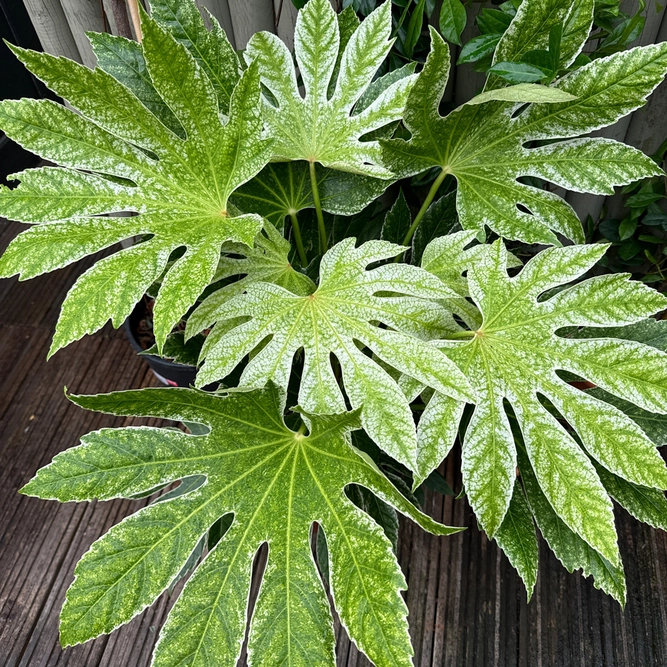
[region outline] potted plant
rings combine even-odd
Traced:
[[[361,24],[352,10],[336,15],[327,0],[312,0],[298,13],[294,57],[276,36],[258,32],[239,59],[214,19],[209,33],[192,3],[154,0],[151,17],[142,12],[142,44],[106,35],[90,35],[99,63],[94,72],[68,60],[13,48],[29,69],[80,113],[48,100],[0,102],[0,126],[11,138],[60,166],[23,171],[18,188],[0,191],[0,215],[31,224],[0,258],[0,274],[31,278],[136,235],[141,241],[99,261],[79,278],[63,303],[50,354],[110,321],[120,326],[152,284],[160,282],[153,313],[157,353],[166,351],[173,328],[187,316],[182,343],[202,335],[196,386],[221,383],[216,392],[190,388],[156,388],[68,398],[84,408],[122,415],[159,417],[188,423],[188,432],[152,427],[105,429],[84,435],[81,445],[60,454],[21,489],[24,494],[67,501],[147,496],[180,480],[181,484],[108,531],[79,562],[60,617],[62,646],[79,644],[128,622],[187,572],[194,569],[162,629],[153,665],[235,665],[245,636],[252,562],[261,545],[268,542],[268,561],[250,623],[248,646],[250,664],[335,665],[331,599],[352,640],[378,666],[412,664],[403,577],[392,548],[398,511],[437,535],[463,529],[439,524],[421,512],[414,496],[460,438],[464,491],[484,532],[499,544],[532,593],[538,571],[537,529],[568,570],[580,569],[623,605],[626,593],[611,498],[643,522],[665,527],[667,469],[656,447],[666,442],[654,416],[667,413],[667,355],[662,351],[663,323],[649,318],[666,307],[665,296],[625,274],[589,276],[608,246],[586,242],[582,225],[568,204],[540,183],[600,194],[663,173],[653,160],[620,142],[583,136],[639,108],[667,73],[667,44],[623,50],[591,60],[580,56],[594,19],[594,0],[529,0],[500,7],[510,18],[494,49],[484,92],[444,117],[438,110],[450,67],[449,47],[433,28],[427,60],[417,73],[413,63],[375,77],[392,46],[391,4],[380,4]],[[509,85],[529,53],[544,76],[537,81]],[[514,252],[535,244],[524,264]],[[134,211],[132,217],[104,217],[114,211]]]

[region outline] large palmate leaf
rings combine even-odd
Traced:
[[[276,160],[303,160],[340,170],[386,179],[393,176],[382,164],[379,144],[374,140],[361,140],[368,134],[400,119],[408,93],[415,79],[410,68],[402,70],[400,79],[393,72],[370,84],[391,46],[391,3],[385,2],[366,18],[348,39],[339,60],[340,30],[336,15],[328,0],[311,0],[298,15],[295,31],[295,55],[305,94],[300,93],[292,57],[284,43],[275,35],[265,32],[256,33],[249,42],[245,56],[247,60],[258,64],[262,82],[270,92],[264,103],[265,118],[270,136],[275,138],[273,153]]]
[[[404,251],[405,247],[382,241],[370,241],[356,248],[354,237],[335,245],[321,260],[319,286],[313,293],[305,296],[295,294],[277,285],[257,283],[247,285],[245,293],[218,304],[216,295],[211,297],[217,307],[209,308],[206,301],[189,317],[187,333],[188,337],[215,324],[202,349],[203,366],[197,377],[198,387],[224,378],[251,353],[241,377],[241,386],[262,386],[270,379],[286,389],[296,353],[303,349],[303,364],[298,403],[309,412],[323,414],[345,410],[346,403],[338,378],[353,409],[362,406],[361,419],[365,429],[378,445],[395,458],[414,470],[416,462],[417,446],[413,417],[406,398],[391,375],[359,347],[366,346],[383,361],[392,367],[457,400],[469,400],[472,396],[466,378],[447,357],[418,336],[433,337],[437,330],[446,331],[457,327],[447,310],[427,300],[433,298],[462,299],[434,276],[417,267],[394,263],[367,270],[369,264],[390,258]]]
[[[381,528],[346,497],[345,487],[354,483],[371,491],[434,534],[448,534],[460,530],[436,523],[407,501],[369,460],[350,445],[349,432],[359,426],[355,412],[334,416],[303,416],[310,433],[292,432],[283,423],[284,396],[272,385],[265,389],[216,396],[188,389],[151,389],[71,398],[78,405],[115,414],[159,417],[205,424],[210,430],[207,435],[187,435],[179,431],[145,427],[100,430],[82,437],[83,444],[60,454],[21,490],[24,494],[64,501],[136,497],[173,481],[198,479],[199,485],[188,484],[188,492],[144,508],[111,529],[80,559],[61,614],[61,640],[64,646],[81,643],[124,624],[153,603],[181,571],[211,525],[225,515],[234,515],[229,528],[199,565],[171,611],[156,648],[153,663],[154,667],[234,667],[244,639],[253,559],[263,542],[269,545],[268,561],[251,623],[248,647],[250,665],[335,665],[335,642],[330,605],[313,559],[308,532],[316,520],[326,536],[329,555],[329,578],[337,613],[357,645],[379,667],[412,666],[406,606],[399,592],[407,586],[390,544]]]
[[[270,163],[253,179],[239,188],[230,199],[240,210],[259,214],[271,221],[277,227],[282,228],[284,217],[294,215],[305,208],[314,208],[314,203],[308,165],[305,161]],[[360,175],[326,168],[316,165],[316,174],[318,192],[322,209],[330,213],[347,216],[353,215],[359,212],[384,192],[390,181]]]
[[[508,509],[516,475],[516,450],[504,403],[508,401],[514,412],[539,485],[557,515],[575,533],[616,567],[619,561],[610,500],[588,455],[611,473],[636,485],[659,489],[667,488],[667,469],[656,447],[637,424],[614,406],[572,386],[557,375],[556,370],[568,372],[648,411],[667,413],[667,355],[657,349],[632,341],[609,338],[602,332],[599,338],[582,339],[564,338],[555,334],[561,327],[622,325],[636,322],[665,307],[666,297],[620,274],[592,278],[544,298],[544,292],[583,276],[600,258],[607,247],[599,245],[549,249],[535,256],[514,279],[507,275],[507,253],[500,240],[477,258],[468,271],[469,293],[482,314],[482,324],[474,331],[456,333],[455,338],[469,338],[468,342],[450,341],[441,343],[442,348],[466,375],[479,397],[463,442],[463,477],[467,495],[485,531],[494,536]],[[452,399],[435,395],[436,402],[419,443],[430,458],[432,447],[446,453],[446,443],[439,443],[437,423],[443,424],[460,410]],[[573,429],[583,449],[554,414],[554,408]]]
[[[255,66],[247,69],[231,96],[228,122],[221,121],[217,91],[189,52],[152,20],[143,16],[143,62],[154,87],[180,125],[186,139],[173,132],[133,92],[102,69],[92,71],[69,60],[17,49],[17,54],[37,75],[81,112],[81,116],[51,101],[4,101],[0,106],[0,128],[31,151],[64,166],[23,172],[19,188],[0,190],[0,215],[36,225],[16,238],[0,261],[0,275],[19,273],[23,279],[51,271],[134,235],[151,235],[140,243],[100,261],[81,276],[67,296],[54,338],[51,352],[101,327],[110,318],[119,327],[147,288],[162,274],[174,249],[186,249],[165,274],[155,308],[155,332],[159,345],[211,280],[218,263],[221,245],[228,239],[250,245],[262,225],[259,215],[234,215],[227,209],[230,194],[259,171],[270,159],[270,141],[262,138],[259,79]],[[113,211],[132,211],[139,214],[131,217],[98,217]]]
[[[532,104],[518,113],[521,104],[499,101],[476,105],[463,105],[444,118],[439,115],[438,106],[446,84],[450,62],[448,47],[435,31],[431,30],[432,48],[423,71],[410,93],[404,115],[405,124],[412,134],[411,140],[381,140],[386,164],[398,174],[406,177],[438,166],[442,175],[451,174],[458,180],[457,205],[460,223],[464,229],[483,230],[485,225],[504,237],[551,244],[559,242],[554,232],[580,242],[584,240],[581,224],[571,207],[554,193],[528,185],[516,179],[526,176],[537,177],[571,190],[601,194],[613,194],[613,187],[662,172],[655,163],[636,149],[608,139],[582,138],[556,142],[550,140],[576,137],[614,122],[642,105],[667,72],[667,43],[636,48],[597,60],[568,74],[553,85],[576,99],[548,104]],[[534,140],[551,142],[531,148],[525,145]]]

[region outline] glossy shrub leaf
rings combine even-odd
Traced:
[[[432,29],[432,48],[423,71],[410,94],[403,119],[413,137],[408,141],[400,139],[382,141],[386,164],[403,177],[437,167],[457,178],[457,213],[463,229],[483,230],[485,225],[502,236],[529,242],[558,243],[555,232],[581,243],[584,239],[581,223],[569,205],[551,192],[519,182],[518,177],[534,176],[571,190],[611,195],[615,186],[660,173],[655,163],[636,149],[611,140],[596,138],[579,138],[526,149],[528,141],[572,138],[610,124],[644,104],[647,96],[662,81],[667,70],[667,43],[640,47],[597,60],[567,75],[554,84],[557,89],[574,96],[573,100],[550,104],[533,104],[517,115],[521,103],[491,102],[481,105],[464,105],[443,118],[438,109],[450,65],[448,47]]]
[[[248,213],[256,213],[271,221],[277,228],[282,228],[284,218],[305,209],[314,208],[314,204],[308,164],[302,160],[293,162],[270,163],[253,179],[239,188],[231,197],[231,201],[241,210]],[[320,202],[323,210],[335,214],[349,216],[358,213],[383,193],[391,181],[331,169],[316,165],[316,173]]]
[[[6,134],[33,152],[62,165],[23,172],[19,188],[0,190],[0,215],[36,225],[15,239],[0,261],[0,275],[7,276],[17,273],[24,279],[57,269],[127,238],[148,234],[141,243],[100,260],[80,277],[65,299],[50,353],[102,327],[109,318],[119,327],[149,286],[165,271],[171,253],[180,247],[186,250],[164,275],[154,311],[154,327],[158,346],[210,282],[218,262],[221,244],[229,240],[251,245],[262,224],[259,215],[232,215],[227,203],[233,191],[260,171],[271,157],[270,141],[262,138],[259,78],[256,67],[248,68],[234,90],[227,122],[220,120],[217,92],[188,51],[152,20],[143,15],[143,51],[147,73],[185,132],[185,140],[172,132],[127,88],[102,69],[90,70],[70,60],[17,49],[18,56],[54,90],[82,112],[80,115],[48,100],[7,100],[0,105],[0,125]],[[133,217],[99,217],[106,212],[135,211]],[[231,159],[241,152],[243,161]]]
[[[345,410],[346,402],[332,364],[332,355],[340,367],[345,394],[353,408],[362,407],[361,420],[368,435],[389,454],[410,468],[415,468],[417,444],[413,418],[406,398],[391,375],[359,348],[359,342],[392,367],[458,400],[471,399],[472,395],[465,377],[448,358],[419,337],[433,334],[435,322],[447,317],[447,310],[427,300],[433,298],[461,298],[433,275],[417,267],[393,263],[366,270],[369,264],[390,258],[404,251],[404,247],[382,241],[370,241],[355,249],[355,238],[348,238],[335,246],[321,259],[319,287],[311,295],[299,296],[281,287],[264,283],[248,284],[245,292],[213,309],[207,308],[206,302],[189,318],[187,333],[193,335],[215,323],[202,351],[203,365],[197,377],[198,387],[223,379],[252,352],[240,380],[241,386],[263,386],[269,379],[287,388],[295,354],[303,348],[304,366],[300,381],[298,403],[307,411],[324,414]],[[377,322],[392,329],[377,327]]]
[[[400,190],[399,194],[391,208],[387,213],[384,220],[381,232],[381,239],[396,244],[402,244],[410,228],[412,220],[410,210],[402,190]]]
[[[156,667],[231,667],[236,664],[245,635],[247,603],[254,555],[264,542],[270,542],[268,561],[250,628],[248,648],[252,664],[335,665],[333,624],[329,604],[312,556],[308,531],[315,520],[325,532],[330,554],[331,587],[337,611],[355,643],[378,666],[412,665],[406,608],[399,591],[407,587],[390,543],[378,525],[347,498],[344,488],[354,483],[379,495],[381,499],[437,535],[458,531],[427,518],[400,494],[369,460],[351,447],[349,432],[359,426],[357,413],[328,416],[303,415],[310,434],[291,432],[283,422],[284,395],[273,385],[261,390],[216,396],[189,389],[150,389],[71,398],[80,406],[105,412],[191,421],[209,426],[209,434],[196,436],[172,430],[147,427],[105,429],[83,436],[82,445],[60,454],[21,490],[26,495],[69,501],[130,497],[167,483],[203,475],[206,482],[187,492],[145,507],[109,530],[79,561],[61,615],[61,640],[64,646],[81,643],[125,624],[155,601],[186,564],[210,526],[221,517],[233,514],[232,524],[197,567],[171,611],[157,643],[152,664]]]
[[[426,0],[418,0],[410,15],[406,31],[404,43],[405,53],[409,59],[413,57],[414,49],[421,34],[423,23]]]
[[[465,44],[461,50],[457,64],[462,64],[476,62],[492,54],[498,43],[501,37],[501,33],[492,33],[477,36]]]
[[[457,45],[461,45],[461,35],[465,27],[467,18],[465,6],[458,0],[443,0],[440,10],[439,26],[440,32],[445,39]]]
[[[638,426],[621,411],[566,383],[554,371],[570,372],[643,409],[661,413],[667,412],[667,354],[633,341],[608,338],[575,339],[559,337],[554,332],[568,326],[622,325],[636,322],[665,307],[666,297],[620,273],[588,279],[546,298],[540,298],[545,292],[583,276],[599,259],[607,247],[599,245],[555,248],[538,253],[515,278],[508,277],[506,249],[498,240],[468,270],[469,291],[484,320],[468,342],[445,342],[442,349],[463,369],[479,398],[464,438],[462,470],[466,492],[478,518],[487,533],[494,536],[509,506],[516,470],[516,450],[504,405],[505,399],[513,407],[538,484],[564,524],[614,565],[619,563],[611,502],[587,454],[613,473],[633,483],[659,489],[667,488],[667,469],[654,444]],[[542,401],[546,398],[576,433],[584,450]]]
[[[570,65],[581,51],[587,40],[593,24],[594,0],[530,0],[521,4],[508,28],[504,33],[494,54],[493,65],[503,62],[518,62],[531,51],[547,49],[550,47],[550,38],[554,33],[554,29],[562,29],[559,44],[556,67],[564,68]],[[486,85],[487,90],[500,87],[503,83],[498,78],[491,76]]]
[[[383,166],[378,141],[361,141],[362,136],[400,119],[408,93],[415,80],[415,75],[404,76],[383,90],[360,110],[358,104],[391,48],[391,3],[383,3],[365,19],[350,37],[341,57],[338,75],[332,94],[328,93],[339,53],[340,31],[336,16],[328,0],[311,0],[298,15],[295,33],[295,55],[305,92],[303,98],[299,90],[292,57],[284,43],[272,34],[263,31],[253,36],[248,45],[245,59],[258,65],[262,81],[274,99],[264,98],[264,116],[270,136],[274,138],[273,155],[276,160],[302,160],[317,162],[326,167],[384,179],[392,178],[392,173]]]
[[[435,238],[444,236],[452,232],[458,223],[454,193],[449,193],[432,203],[424,215],[414,234],[412,244],[412,263],[420,264],[425,247]]]

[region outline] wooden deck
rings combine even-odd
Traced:
[[[145,613],[110,636],[62,651],[58,643],[58,614],[76,562],[93,540],[142,504],[136,501],[62,505],[19,496],[16,490],[57,453],[77,443],[80,435],[97,427],[123,424],[123,420],[86,412],[69,403],[63,395],[63,385],[76,392],[95,392],[141,387],[156,383],[144,364],[133,353],[121,333],[106,330],[69,347],[47,363],[45,357],[61,301],[76,275],[87,265],[83,264],[23,284],[11,279],[0,284],[0,666],[9,667],[148,667],[151,651],[170,602],[166,594]],[[407,597],[417,667],[663,667],[667,666],[667,539],[665,534],[640,525],[619,510],[618,523],[630,597],[625,611],[578,575],[569,575],[542,545],[540,574],[534,598],[528,605],[521,582],[501,552],[476,529],[475,520],[465,501],[428,496],[425,511],[448,523],[470,527],[454,537],[435,538],[404,521],[398,553],[409,583]],[[339,630],[339,666],[360,667],[369,665]],[[0,222],[0,250],[20,227]],[[458,488],[451,461],[446,472],[450,482]]]

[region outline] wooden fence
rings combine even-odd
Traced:
[[[86,31],[104,31],[131,37],[133,33],[128,16],[126,0],[23,0],[45,51],[58,55],[64,55],[92,67],[96,62],[86,36]],[[195,0],[201,9],[207,9],[218,19],[235,47],[241,50],[255,31],[265,30],[277,33],[291,48],[296,11],[291,0]],[[667,84],[663,84],[653,95],[648,105],[615,125],[595,134],[627,142],[649,154],[655,152],[667,136]],[[468,64],[454,69],[446,93],[447,97],[460,105],[478,92],[483,82],[482,75],[475,73]],[[636,44],[644,45],[667,40],[667,14],[655,0],[647,0],[645,29]],[[582,218],[589,214],[597,219],[605,202],[605,198],[568,192],[566,197]],[[476,2],[469,10],[468,26],[463,35],[463,43],[473,36],[474,24],[473,18],[482,5]],[[639,0],[627,0],[623,4],[624,11],[633,12],[638,8]],[[613,214],[621,206],[617,198],[612,198],[606,203]],[[432,20],[437,21],[437,9]]]

